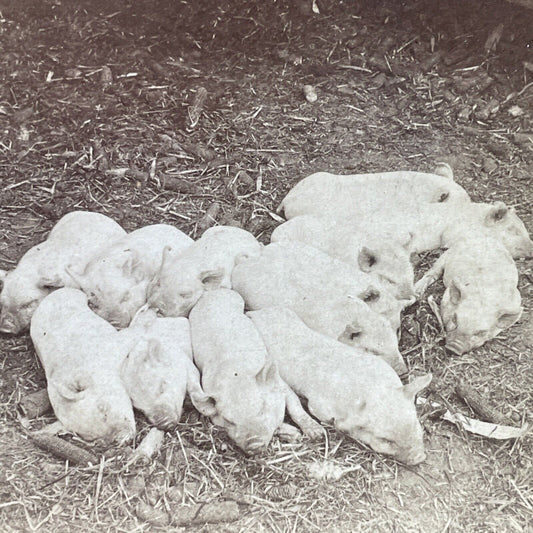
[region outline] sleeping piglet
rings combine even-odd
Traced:
[[[402,462],[412,465],[422,462],[425,458],[422,428],[418,420],[414,403],[414,396],[431,382],[431,374],[415,378],[412,382],[404,386],[392,368],[380,358],[367,355],[350,353],[341,345],[324,349],[323,345],[309,342],[294,328],[299,318],[287,308],[269,308],[247,313],[261,334],[271,357],[277,362],[281,377],[295,392],[308,400],[309,412],[324,423],[332,423],[338,430],[346,433],[351,437],[367,444],[375,451],[389,455]]]
[[[271,242],[288,241],[299,241],[314,247],[329,255],[347,263],[368,274],[398,299],[412,304],[414,291],[414,274],[408,251],[411,237],[406,231],[403,242],[398,242],[399,232],[395,231],[395,238],[391,239],[381,228],[372,228],[370,232],[366,227],[362,232],[352,224],[350,219],[341,220],[334,217],[323,215],[300,215],[289,220],[277,227],[272,233]]]
[[[286,218],[290,219],[303,214],[331,214],[337,217],[357,215],[365,216],[376,211],[389,211],[393,208],[409,209],[418,204],[434,204],[438,203],[461,204],[470,201],[467,192],[453,180],[453,170],[447,164],[440,164],[433,174],[427,173],[407,171],[349,175],[336,175],[325,172],[318,172],[303,179],[292,188],[282,201],[279,210],[283,209]]]
[[[58,419],[66,429],[88,440],[100,440],[107,444],[114,442],[121,443],[131,440],[135,434],[135,425],[132,404],[120,376],[120,367],[130,347],[120,339],[117,331],[107,322],[89,309],[86,296],[82,291],[72,288],[60,288],[44,298],[32,317],[30,333],[35,349],[45,371],[50,402]]]
[[[45,241],[33,247],[24,254],[14,270],[8,271],[0,270],[0,281],[4,282],[0,298],[0,332],[17,334],[29,327],[32,315],[41,300],[55,288],[75,285],[64,269],[70,264],[82,269],[99,248],[124,235],[125,231],[118,224],[108,217],[99,213],[75,211],[64,215],[56,224]]]
[[[119,335],[129,343],[134,339],[134,346],[125,358],[121,368],[121,376],[134,407],[144,413],[148,420],[157,427],[164,430],[172,429],[180,420],[185,396],[187,392],[192,402],[204,415],[212,414],[212,409],[204,410],[208,400],[200,385],[200,374],[193,362],[189,322],[185,317],[168,318],[157,316],[154,310],[146,309],[137,314],[129,328],[121,331]]]
[[[520,318],[522,311],[520,294],[517,287],[518,273],[511,255],[500,241],[482,234],[471,234],[469,239],[459,241],[442,254],[436,262],[416,284],[417,295],[421,296],[427,287],[442,275],[446,289],[441,302],[441,313],[446,332],[446,348],[459,355],[480,346],[513,324]]]
[[[233,287],[244,299],[249,310],[255,310],[273,306],[288,306],[311,328],[344,343],[360,347],[393,360],[401,359],[396,334],[388,319],[376,312],[375,308],[383,296],[385,308],[396,309],[397,319],[399,323],[398,302],[384,291],[377,291],[367,275],[356,271],[348,265],[302,243],[294,242],[277,242],[265,246],[260,256],[239,259],[232,276]]]
[[[533,243],[524,224],[516,213],[514,208],[506,206],[503,202],[497,201],[492,204],[471,202],[460,204],[440,203],[421,205],[414,205],[409,209],[392,209],[377,211],[365,218],[357,214],[351,222],[362,231],[385,224],[391,229],[391,239],[395,239],[394,230],[395,226],[400,234],[410,233],[412,237],[408,247],[411,252],[420,252],[444,247],[449,248],[459,241],[466,239],[473,234],[480,234],[497,239],[505,246],[513,258],[533,257]]]
[[[190,310],[205,290],[216,288],[231,288],[231,275],[237,256],[242,254],[251,256],[258,255],[261,249],[261,245],[252,234],[240,228],[228,226],[215,226],[206,230],[203,235],[182,253],[178,255],[167,249],[165,250],[161,267],[148,288],[148,304],[157,309],[165,316],[187,316]]]
[[[283,326],[285,329],[279,333],[285,337],[290,336],[291,341],[299,350],[303,351],[307,350],[311,352],[322,353],[334,352],[345,355],[349,355],[356,357],[363,354],[376,356],[376,354],[365,350],[357,346],[355,347],[331,338],[310,328],[299,318],[297,314],[288,308],[278,307],[265,308],[265,316],[272,318],[274,312],[269,309],[274,309],[278,311],[281,316],[275,321],[281,329],[281,321],[285,321]],[[399,353],[397,357],[383,356],[377,356],[385,361],[400,375],[406,374],[408,370],[402,357]],[[256,311],[249,311],[247,315],[254,319]]]
[[[120,328],[127,327],[137,310],[145,304],[148,284],[160,269],[163,258],[163,249],[166,255],[169,251],[178,256],[192,244],[193,240],[177,228],[166,224],[155,224],[138,229],[113,242],[98,252],[87,264],[83,270],[78,271],[71,265],[67,271],[89,297],[89,304],[94,311],[116,327]]]
[[[203,390],[210,397],[208,403],[215,409],[210,420],[226,429],[230,438],[244,451],[253,452],[266,447],[277,430],[282,430],[285,408],[306,434],[314,438],[322,433],[321,426],[304,412],[296,397],[280,379],[276,365],[269,356],[261,337],[252,322],[244,313],[244,302],[239,294],[229,289],[214,289],[204,293],[189,314],[194,361],[200,370]],[[292,410],[295,406],[290,400],[297,401],[297,411]]]

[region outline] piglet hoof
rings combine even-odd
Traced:
[[[322,440],[326,438],[326,431],[324,427],[319,423],[313,420],[309,420],[304,426],[300,426],[303,432],[309,439],[313,441]]]
[[[276,434],[282,441],[290,443],[296,443],[301,441],[302,435],[300,431],[295,427],[289,424],[283,423],[277,428],[275,435]]]
[[[415,301],[416,301],[420,300],[424,293],[427,287],[423,280],[420,280],[419,282],[415,284],[414,289],[414,295]]]
[[[131,455],[128,461],[128,466],[134,463],[149,464],[151,461],[153,456],[160,450],[163,443],[165,432],[157,428],[151,428],[136,449]]]

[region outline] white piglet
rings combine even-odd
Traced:
[[[471,202],[460,204],[446,203],[424,204],[415,204],[408,209],[389,210],[377,211],[363,218],[359,214],[353,218],[352,223],[362,231],[385,225],[391,230],[391,239],[398,239],[398,234],[403,235],[406,231],[412,236],[408,246],[411,252],[419,252],[441,248],[448,248],[472,235],[480,234],[497,239],[504,245],[514,258],[533,257],[533,243],[524,224],[513,208],[506,206],[503,202],[497,201],[492,204]]]
[[[131,440],[135,434],[135,425],[132,404],[120,376],[120,367],[130,348],[129,344],[122,341],[117,332],[110,324],[89,309],[86,296],[82,291],[72,288],[62,288],[47,296],[39,305],[32,318],[30,332],[35,349],[45,371],[50,402],[58,419],[66,429],[88,440],[98,440],[108,444],[114,442],[121,443]]]
[[[226,429],[230,438],[245,452],[254,452],[266,447],[277,430],[282,432],[288,428],[283,422],[286,406],[293,419],[312,439],[323,434],[320,425],[306,414],[294,393],[281,380],[276,366],[269,356],[261,337],[252,322],[244,313],[244,302],[237,292],[227,289],[218,289],[205,292],[190,313],[190,322],[194,360],[201,372],[202,388],[209,397],[205,411],[210,405],[214,410],[210,417],[214,423]]]
[[[240,259],[233,272],[232,279],[233,287],[244,299],[249,310],[255,310],[273,306],[284,306],[293,310],[310,328],[347,344],[361,347],[368,351],[394,360],[401,359],[395,330],[388,319],[378,313],[374,309],[382,295],[366,278],[362,279],[350,266],[302,243],[295,242],[287,243],[278,242],[265,246],[260,256]],[[383,291],[384,302],[383,307],[396,310],[395,327],[399,321],[398,302]]]
[[[351,218],[340,220],[335,217],[314,215],[300,215],[278,226],[273,232],[271,238],[271,242],[288,241],[299,241],[314,247],[329,255],[347,263],[369,275],[398,299],[411,304],[414,300],[414,273],[409,254],[410,234],[406,233],[403,238],[403,242],[398,242],[400,235],[396,230],[393,238],[380,228],[360,229],[353,225]]]
[[[89,303],[95,312],[119,328],[127,327],[137,310],[146,303],[148,285],[161,267],[163,251],[180,256],[194,241],[179,229],[166,224],[155,224],[138,229],[124,236],[103,249],[89,261],[83,270],[78,271],[71,265],[67,271],[89,297]]]
[[[269,357],[261,338],[249,318],[244,315],[244,302],[237,293],[228,289],[220,289],[206,292],[191,311],[190,320],[194,360],[200,370],[203,390],[211,397],[216,412],[211,418],[214,423],[225,428],[230,438],[245,451],[254,451],[267,446],[276,430],[282,423],[285,410],[284,395],[276,366]]]
[[[443,203],[454,204],[462,204],[470,201],[467,192],[453,180],[453,170],[447,164],[440,164],[433,173],[405,171],[349,175],[336,175],[324,172],[315,173],[303,179],[294,186],[284,198],[280,207],[288,219],[305,214],[331,214],[338,217],[366,215],[379,211],[387,212],[396,209],[410,208],[414,205]]]
[[[171,429],[179,423],[186,393],[188,393],[193,404],[204,414],[211,415],[212,409],[205,410],[208,400],[200,385],[200,374],[193,362],[189,322],[185,317],[168,318],[156,316],[156,312],[152,310],[143,310],[135,318],[130,327],[118,333],[131,345],[131,338],[135,339],[134,346],[125,358],[121,368],[121,376],[134,407],[144,413],[148,420],[157,427],[164,430]]]
[[[421,296],[428,286],[442,276],[446,289],[441,302],[441,315],[446,331],[446,348],[459,355],[480,346],[516,322],[522,314],[521,297],[518,288],[518,274],[516,266],[509,252],[501,242],[481,234],[459,241],[445,252],[416,284],[417,295]]]
[[[371,355],[379,357],[388,363],[399,375],[403,375],[407,373],[407,367],[403,359],[400,354],[394,357],[380,355],[363,349],[357,346],[351,346],[320,333],[308,327],[298,315],[290,309],[282,307],[270,307],[265,309],[265,315],[278,325],[280,329],[280,333],[284,338],[290,336],[290,342],[300,350],[306,350],[317,353],[327,353],[334,352],[355,357],[362,355]],[[256,311],[249,311],[247,314],[253,319],[255,315]],[[277,312],[279,316],[277,319],[272,318]],[[282,321],[284,330],[282,330]]]
[[[235,262],[236,257],[242,255],[254,256],[260,253],[261,245],[252,234],[240,228],[228,226],[216,226],[205,231],[202,237],[181,254],[177,255],[169,250],[165,250],[163,261],[160,269],[148,287],[148,302],[150,306],[156,308],[165,316],[186,316],[205,290],[216,288],[231,288],[231,275]]]
[[[282,308],[269,308],[247,313],[261,334],[270,354],[277,363],[281,377],[295,392],[308,400],[309,411],[322,422],[334,424],[335,428],[368,445],[375,451],[389,455],[402,462],[412,465],[422,462],[425,458],[422,428],[418,420],[414,403],[414,396],[430,383],[432,375],[420,376],[404,387],[392,368],[379,358],[363,354],[355,355],[340,344],[335,347],[331,346],[325,349],[322,343],[314,344],[298,333],[298,318],[291,310]]]
[[[125,235],[125,231],[113,220],[103,214],[81,211],[74,211],[61,218],[52,229],[47,239],[29,250],[22,257],[14,270],[8,271],[0,270],[0,281],[4,282],[0,298],[0,332],[15,334],[22,332],[29,327],[32,315],[41,300],[56,288],[76,285],[64,269],[70,264],[82,270],[97,250],[108,243]]]

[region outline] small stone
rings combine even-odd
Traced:
[[[523,115],[524,113],[523,109],[519,106],[518,105],[514,105],[508,109],[508,113],[513,117],[519,117]]]
[[[315,88],[311,85],[304,85],[303,88],[303,92],[306,99],[309,103],[313,103],[317,101],[318,97]]]
[[[488,174],[489,174],[495,171],[498,167],[497,163],[496,162],[493,158],[489,157],[485,157],[482,162],[482,167],[484,171]]]
[[[472,113],[472,109],[469,105],[462,107],[459,111],[457,118],[461,121],[467,121],[470,117]]]
[[[106,65],[105,64],[102,68],[101,75],[101,81],[102,85],[107,86],[112,84],[113,82],[113,77],[111,69]]]
[[[136,507],[135,512],[138,518],[151,524],[158,527],[164,527],[170,525],[170,520],[168,515],[165,511],[157,509],[150,505],[144,502],[140,501]]]
[[[183,488],[180,486],[170,486],[166,492],[166,497],[170,500],[177,503],[181,502],[184,492],[183,493]]]

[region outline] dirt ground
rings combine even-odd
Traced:
[[[514,207],[529,229],[533,231],[533,11],[499,1],[435,0],[318,1],[319,13],[314,13],[309,2],[290,1],[126,0],[0,0],[0,268],[12,268],[27,249],[42,240],[59,217],[74,209],[96,210],[115,218],[128,231],[150,223],[168,222],[196,238],[211,222],[242,225],[266,243],[279,218],[274,211],[285,192],[302,177],[319,170],[349,173],[406,169],[430,171],[438,160],[451,163],[457,180],[477,202],[501,200]],[[28,335],[0,336],[0,530],[4,532],[264,531],[393,532],[527,532],[533,529],[533,448],[531,434],[517,440],[498,441],[476,436],[444,421],[428,408],[419,410],[426,434],[428,459],[421,466],[407,468],[329,430],[327,443],[285,444],[275,439],[265,456],[247,458],[189,406],[177,431],[167,436],[161,453],[148,465],[127,465],[128,449],[93,450],[102,460],[95,466],[73,466],[36,447],[25,432],[53,421],[53,415],[25,421],[18,407],[19,400],[46,384]],[[454,392],[459,379],[465,380],[514,427],[532,421],[532,346],[533,273],[531,261],[517,261],[524,312],[520,322],[486,345],[459,358],[444,351],[442,331],[425,298],[404,312],[401,347],[413,376],[431,371],[435,379],[428,397],[454,411],[477,417]],[[185,504],[236,501],[238,520],[196,525],[176,519]],[[316,88],[317,102],[307,103],[302,88],[306,83]],[[319,475],[326,465],[345,475],[336,480]],[[208,92],[204,105],[194,107],[203,87]],[[139,441],[149,428],[139,415]],[[420,270],[431,263],[436,254],[421,257]],[[443,288],[437,284],[431,292],[438,301]]]

